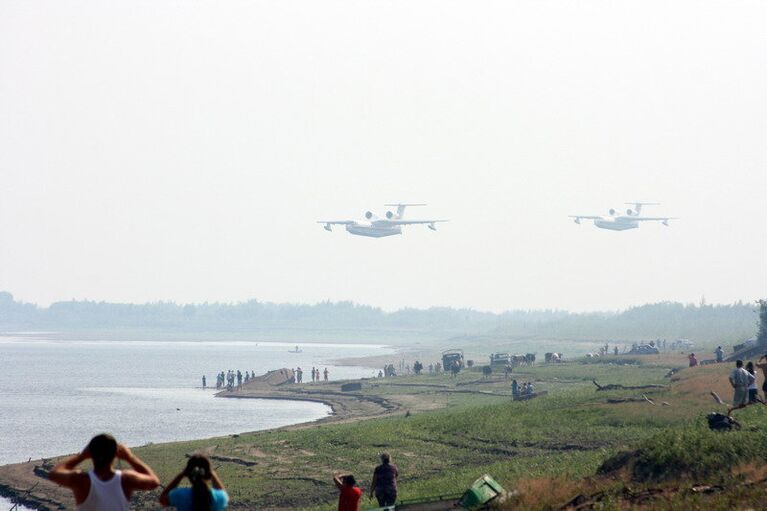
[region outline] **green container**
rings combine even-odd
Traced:
[[[461,506],[467,509],[474,509],[486,505],[506,492],[503,487],[489,475],[485,475],[475,481],[469,489],[464,493],[459,502]]]

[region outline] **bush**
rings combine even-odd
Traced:
[[[621,453],[605,461],[598,472],[605,473],[628,467],[635,481],[663,481],[683,479],[692,479],[698,481],[723,478],[731,474],[732,469],[739,465],[767,457],[767,439],[763,433],[750,431],[714,432],[700,423],[692,427],[679,430],[668,430],[653,436],[641,442],[638,449],[631,453]]]

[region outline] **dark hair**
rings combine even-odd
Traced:
[[[112,463],[116,455],[117,447],[117,442],[113,436],[106,433],[102,433],[92,438],[88,445],[88,449],[95,468],[103,468],[111,466]]]
[[[752,374],[754,374],[754,366],[753,362],[749,361],[746,366],[747,371],[751,373]]]
[[[743,365],[743,361],[741,360],[736,360],[736,367],[742,367]]]
[[[185,469],[185,473],[192,485],[192,511],[210,511],[212,508],[212,495],[206,481],[211,479],[211,468],[209,459],[202,455],[192,455],[189,460]]]
[[[345,484],[350,486],[354,486],[356,484],[356,480],[354,476],[350,474],[342,477],[342,482]]]
[[[386,464],[390,463],[390,456],[388,453],[384,452],[385,453],[381,453],[380,458],[383,464]]]

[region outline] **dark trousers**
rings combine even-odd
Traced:
[[[386,490],[375,493],[376,498],[380,507],[394,506],[396,500],[397,494],[396,490]]]

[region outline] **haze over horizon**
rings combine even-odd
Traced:
[[[183,303],[261,301],[310,303],[346,300],[386,308],[451,306],[498,312],[515,309],[613,310],[660,301],[731,303],[764,297],[767,274],[763,198],[767,185],[767,58],[767,4],[758,2],[483,2],[262,2],[130,3],[86,0],[81,2],[3,2],[0,6],[0,286],[22,301],[42,304],[71,299],[139,303],[167,300]],[[405,226],[403,236],[380,239],[352,237],[339,228],[328,234],[315,220],[360,218],[367,209],[383,214],[383,203],[428,202],[407,212],[410,217],[450,218],[435,231]],[[668,227],[649,223],[634,231],[610,232],[572,223],[569,214],[600,214],[634,200],[662,202],[646,213],[681,217]]]

